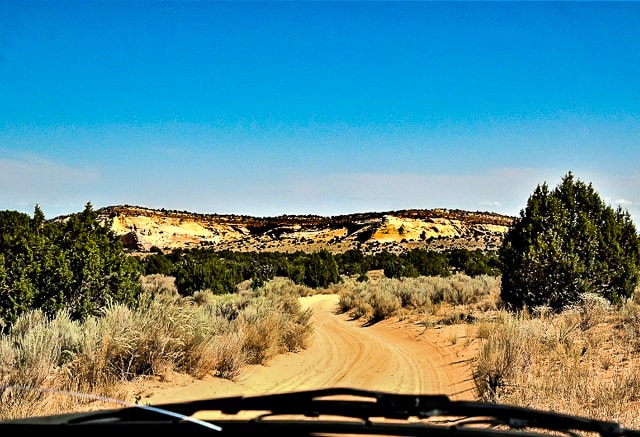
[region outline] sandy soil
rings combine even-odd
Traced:
[[[331,387],[348,387],[398,392],[437,394],[445,394],[455,399],[474,399],[474,388],[469,361],[474,357],[473,343],[465,340],[464,326],[452,326],[426,330],[422,327],[405,321],[387,320],[365,327],[361,321],[350,320],[348,315],[335,313],[338,295],[316,295],[302,298],[303,305],[313,308],[314,331],[310,346],[304,351],[277,356],[266,365],[248,366],[236,382],[210,377],[200,380],[177,375],[171,381],[150,383],[138,393],[143,404],[157,405],[162,403],[221,396],[258,394]]]

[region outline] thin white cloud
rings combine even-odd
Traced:
[[[88,191],[94,190],[99,178],[98,172],[91,168],[76,168],[64,165],[34,156],[23,156],[18,158],[6,159],[0,159],[0,203],[4,209],[10,209],[28,212],[32,212],[33,205],[37,204],[41,206],[46,216],[48,210],[55,214],[66,206],[75,209],[81,208],[90,199],[86,197],[83,201],[79,196],[87,196]]]
[[[613,201],[614,204],[619,205],[623,207],[630,207],[636,205],[637,203],[632,200],[626,199],[618,199]]]
[[[281,205],[294,205],[311,213],[321,210],[337,213],[380,210],[416,208],[448,208],[490,211],[514,216],[524,206],[529,195],[538,183],[542,182],[534,169],[495,169],[481,174],[459,174],[371,173],[353,173],[317,175],[293,175],[279,181],[280,189],[276,189],[272,197],[282,199]]]
[[[500,209],[503,207],[503,203],[499,201],[489,201],[487,202],[480,202],[479,204],[487,207],[490,209],[494,208],[496,209]]]
[[[444,208],[494,212],[517,217],[536,187],[546,182],[550,189],[556,188],[567,171],[531,168],[494,168],[478,174],[351,173],[315,175],[301,174],[289,175],[245,192],[247,198],[254,198],[256,207],[262,205],[268,208],[271,215],[285,213],[309,213],[327,215],[371,211],[382,211],[415,208],[425,209]],[[616,202],[629,210],[632,216],[640,217],[636,202],[631,201],[634,185],[618,183],[610,178],[606,188],[621,195]]]

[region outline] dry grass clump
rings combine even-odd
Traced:
[[[613,308],[605,299],[591,294],[583,296],[580,302],[556,315],[545,308],[538,308],[530,313],[511,314],[503,312],[492,322],[486,321],[477,325],[476,336],[481,342],[474,373],[478,396],[482,400],[551,410],[608,420],[616,420],[628,427],[640,427],[640,379],[637,342],[640,323],[638,304],[631,300],[619,308]]]
[[[473,320],[480,313],[497,310],[499,304],[500,278],[488,276],[471,277],[463,274],[456,274],[449,278],[435,277],[426,277],[395,279],[383,278],[360,282],[348,278],[337,291],[339,298],[339,311],[350,314],[354,319],[364,319],[371,323],[390,317],[413,318],[421,318],[423,323],[428,326],[438,323],[450,324]]]
[[[171,276],[167,276],[160,274],[150,274],[152,275],[141,276],[140,281],[142,286],[145,291],[153,296],[160,295],[166,295],[164,296],[174,297],[178,295],[177,289],[175,285],[175,278]]]
[[[64,310],[51,319],[38,311],[22,314],[8,334],[0,336],[0,420],[110,406],[108,400],[126,399],[125,383],[142,377],[169,378],[173,372],[185,373],[197,378],[212,375],[232,380],[238,378],[246,364],[263,364],[278,354],[298,351],[307,347],[312,332],[311,311],[302,308],[298,297],[322,292],[338,294],[339,311],[369,323],[392,317],[416,321],[425,325],[466,323],[468,341],[478,346],[478,353],[471,363],[478,398],[486,401],[545,409],[617,421],[630,428],[640,428],[640,295],[615,308],[599,296],[587,294],[575,305],[557,314],[544,306],[513,314],[500,308],[500,278],[486,276],[474,277],[458,274],[449,278],[431,277],[392,279],[381,277],[364,282],[348,279],[325,290],[312,290],[279,277],[254,291],[249,284],[241,284],[235,294],[215,295],[205,289],[185,299],[178,295],[171,279],[157,275],[143,278],[145,293],[136,310],[117,305],[107,306],[100,315],[82,322],[72,321]],[[68,396],[72,393],[85,393],[84,397]]]
[[[243,336],[237,332],[232,332],[226,335],[219,335],[214,337],[210,343],[211,350],[209,355],[215,363],[215,376],[231,380],[236,380],[241,374],[242,368],[246,365],[247,361],[243,347]]]
[[[244,365],[264,362],[276,354],[305,348],[312,332],[310,321],[311,310],[303,310],[298,300],[300,290],[282,283],[252,291],[244,290],[232,295],[214,295],[205,290],[185,299],[176,293],[171,281],[156,276],[143,281],[146,290],[138,308],[132,309],[119,305],[108,305],[99,316],[90,318],[83,322],[72,321],[64,310],[49,319],[38,311],[26,313],[18,319],[10,333],[0,336],[0,419],[34,416],[89,408],[101,399],[126,399],[124,383],[142,377],[153,376],[162,379],[172,372],[182,372],[198,378],[211,375],[232,379],[238,377]],[[84,393],[85,397],[69,396],[70,393]]]
[[[640,310],[640,292],[622,306],[614,307],[605,299],[594,294],[584,294],[577,304],[557,314],[544,306],[514,314],[501,308],[499,278],[456,275],[450,278],[429,277],[395,280],[383,278],[362,282],[346,279],[337,291],[339,295],[339,311],[371,323],[384,318],[393,317],[417,319],[428,328],[438,324],[467,324],[468,344],[473,342],[478,351],[471,363],[478,398],[485,401],[544,409],[609,420],[615,420],[630,428],[640,428]],[[455,343],[458,337],[452,337],[451,342]]]

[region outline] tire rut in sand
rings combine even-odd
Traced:
[[[301,298],[302,305],[313,310],[312,318],[314,330],[307,348],[299,352],[276,356],[265,365],[252,365],[247,367],[239,379],[234,382],[211,377],[193,381],[181,387],[164,388],[160,386],[154,387],[148,403],[172,402],[217,396],[258,394],[333,387],[347,387],[394,392],[434,394],[444,394],[454,398],[473,399],[473,386],[470,367],[467,360],[457,355],[459,351],[432,332],[422,331],[407,323],[391,320],[385,320],[365,328],[361,321],[351,320],[347,314],[337,314],[338,295],[315,295]]]

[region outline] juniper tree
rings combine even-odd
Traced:
[[[141,287],[138,280],[140,274],[131,258],[124,253],[121,241],[111,230],[99,223],[89,202],[81,213],[73,214],[64,221],[46,221],[40,208],[36,204],[33,219],[26,214],[13,211],[0,211],[0,329],[7,330],[21,313],[34,309],[41,309],[48,317],[65,308],[74,319],[81,319],[89,315],[97,314],[107,303],[112,302],[135,306]]]
[[[502,271],[501,298],[508,308],[515,309],[545,305],[557,310],[576,302],[582,293],[595,293],[614,303],[620,302],[632,295],[639,279],[640,245],[638,234],[628,212],[619,207],[615,209],[605,204],[591,184],[575,179],[570,171],[555,189],[550,191],[546,183],[537,186],[513,226],[506,234],[498,255]]]

